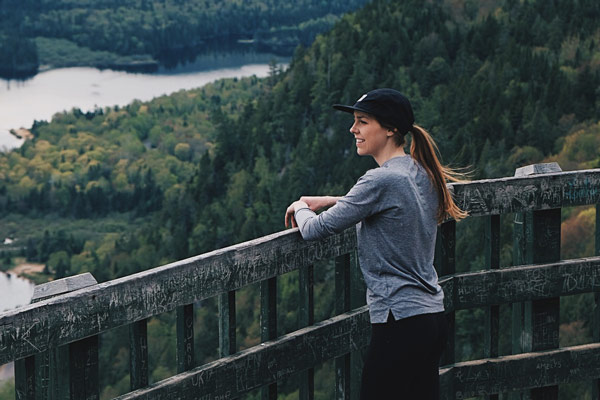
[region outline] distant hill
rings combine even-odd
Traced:
[[[292,2],[279,0],[260,1],[208,0],[84,0],[75,2],[67,0],[4,0],[0,8],[0,76],[7,77],[27,76],[37,73],[38,67],[93,66],[105,68],[148,71],[156,68],[159,63],[168,65],[191,57],[200,51],[222,45],[227,40],[247,39],[260,48],[289,55],[298,44],[309,45],[317,34],[327,31],[342,15],[365,4],[367,0],[327,1],[305,0]]]

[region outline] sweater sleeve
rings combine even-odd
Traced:
[[[381,199],[383,182],[372,169],[362,176],[347,194],[338,200],[334,206],[323,212],[318,215],[308,208],[304,208],[300,209],[295,212],[295,218],[301,234],[305,240],[319,240],[340,232],[356,224],[363,219],[380,211],[382,204]]]

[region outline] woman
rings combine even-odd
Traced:
[[[371,155],[380,166],[364,174],[344,197],[318,196],[302,197],[286,209],[285,224],[299,227],[302,237],[307,240],[322,239],[356,224],[359,262],[366,283],[372,335],[363,370],[360,399],[437,399],[439,395],[438,363],[448,335],[443,304],[443,291],[439,285],[433,263],[437,224],[449,217],[457,219],[465,218],[466,214],[456,206],[446,185],[446,180],[457,181],[457,174],[442,165],[436,155],[436,145],[428,133],[421,127],[414,125],[414,116],[409,100],[394,89],[376,89],[365,94],[352,106],[334,104],[334,108],[354,115],[354,123],[349,131],[354,135],[358,155]],[[404,153],[405,135],[410,132],[412,136],[410,155]],[[332,207],[318,215],[314,212],[325,207]]]

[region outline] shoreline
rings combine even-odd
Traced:
[[[232,49],[237,48],[246,50],[250,47],[256,52],[264,52],[271,53],[276,56],[293,57],[295,47],[298,43],[294,42],[292,47],[287,41],[268,40],[245,37],[231,37],[226,35],[209,38],[189,46],[165,49],[162,54],[170,54],[177,55],[170,59],[166,59],[160,55],[140,54],[121,55],[116,53],[102,54],[96,57],[87,57],[78,52],[74,52],[75,56],[70,53],[68,58],[54,56],[44,58],[44,63],[38,64],[35,71],[15,76],[11,75],[6,76],[0,75],[0,79],[25,81],[32,78],[41,73],[56,69],[80,67],[85,67],[106,70],[122,71],[134,73],[145,73],[150,74],[158,72],[161,68],[168,67],[172,63],[184,65],[188,63],[191,54],[192,61],[201,56],[223,48],[212,41],[218,38],[227,38],[224,45]],[[94,53],[103,51],[89,50]]]
[[[28,279],[23,275],[27,274],[42,273],[45,267],[45,264],[37,263],[31,263],[27,262],[19,264],[12,268],[6,271],[7,274],[11,274]]]
[[[80,67],[93,68],[101,70],[107,70],[122,71],[134,73],[153,73],[157,71],[161,65],[159,61],[152,58],[150,59],[123,61],[116,60],[112,61],[95,61],[91,62],[81,61],[76,61],[52,64],[40,64],[36,70],[29,73],[16,76],[6,76],[0,75],[0,79],[9,81],[13,80],[20,81],[26,81],[33,78],[40,73],[46,72],[57,69],[68,68],[75,68]]]

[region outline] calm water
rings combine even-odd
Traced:
[[[227,78],[251,76],[266,77],[269,72],[269,62],[274,59],[280,64],[286,64],[290,58],[278,57],[268,53],[258,53],[254,51],[236,51],[224,53],[215,52],[198,56],[194,62],[170,70],[162,69],[155,73],[148,74],[96,69],[84,67],[55,69],[42,72],[25,81],[9,80],[0,80],[0,149],[8,149],[20,146],[23,142],[10,134],[10,129],[25,128],[29,129],[35,120],[50,120],[55,113],[77,107],[86,112],[98,107],[125,105],[136,99],[144,101],[180,90],[196,88],[221,78]]]
[[[7,274],[0,271],[0,313],[7,310],[20,306],[28,304],[33,294],[34,285],[31,281],[18,277],[13,274]]]
[[[31,281],[18,277],[13,274],[7,274],[3,272],[0,272],[0,313],[29,303],[34,291],[34,285]],[[11,363],[4,365],[0,365],[0,386],[2,385],[4,380],[11,379],[14,375],[14,369],[12,361]]]

